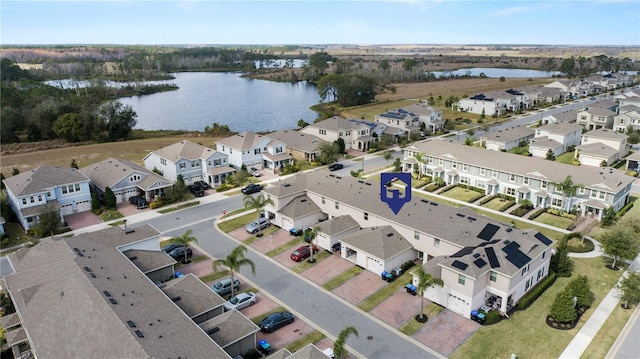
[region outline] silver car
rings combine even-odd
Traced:
[[[230,300],[225,303],[223,307],[225,311],[229,311],[234,309],[239,310],[252,305],[257,301],[256,295],[251,292],[243,292],[245,293],[240,293],[230,298]]]
[[[260,230],[270,226],[270,220],[264,217],[261,217],[258,223],[258,220],[252,221],[246,228],[247,232],[253,234],[258,232],[258,226],[260,226]]]

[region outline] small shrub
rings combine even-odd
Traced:
[[[499,208],[499,211],[502,212],[508,209],[514,205],[516,201],[510,200],[508,202],[503,205],[503,206]]]
[[[412,261],[406,261],[408,262],[404,262],[401,266],[401,269],[403,273],[414,266],[415,266],[415,263]]]
[[[501,320],[502,317],[501,316],[498,310],[492,310],[487,313],[486,314],[484,325],[488,325],[496,323]]]
[[[160,200],[156,200],[158,201],[151,202],[149,205],[150,208],[153,209],[159,208],[163,206],[164,205],[164,201]]]
[[[536,211],[532,214],[529,217],[530,220],[533,220],[541,215],[541,214],[546,212],[547,210],[544,208],[542,208]]]

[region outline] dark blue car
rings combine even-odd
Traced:
[[[287,311],[277,312],[270,315],[266,317],[261,321],[259,325],[262,331],[265,332],[271,333],[277,329],[286,325],[293,323],[294,319],[293,315]]]

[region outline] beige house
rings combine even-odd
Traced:
[[[301,173],[273,184],[262,191],[274,202],[265,207],[266,211],[274,215],[274,224],[282,223],[283,217],[279,211],[291,202],[303,195],[313,202],[330,219],[320,224],[323,239],[318,240],[318,244],[328,245],[339,242],[343,245],[340,256],[377,274],[397,266],[412,257],[420,258],[427,264],[439,257],[459,255],[461,260],[472,264],[479,258],[468,259],[474,255],[467,252],[469,248],[492,248],[495,253],[507,246],[509,242],[518,243],[522,251],[513,250],[513,244],[504,255],[498,253],[496,259],[490,254],[484,254],[485,264],[475,272],[462,270],[455,267],[443,267],[440,276],[445,282],[444,297],[432,298],[438,303],[468,318],[472,309],[480,307],[489,296],[499,296],[505,303],[501,310],[509,310],[508,305],[513,305],[536,283],[547,275],[552,242],[535,230],[515,230],[509,226],[481,216],[466,208],[455,208],[418,198],[413,198],[395,215],[387,205],[379,200],[380,185],[351,177],[343,177],[321,170],[309,173]],[[341,237],[338,242],[329,238],[334,234],[345,232],[328,230],[331,221],[343,217],[350,234]],[[504,286],[479,279],[493,277],[490,271],[496,272]],[[358,224],[351,223],[347,216]]]
[[[481,144],[485,146],[487,150],[500,151],[508,151],[514,148],[526,145],[534,137],[535,131],[525,126],[518,126],[488,133],[484,136],[480,137]]]
[[[320,153],[320,147],[325,141],[321,140],[315,136],[296,131],[286,130],[280,130],[268,134],[269,137],[286,145],[286,152],[298,161],[311,162],[315,161],[315,159]]]
[[[367,151],[371,142],[375,140],[371,132],[371,127],[356,121],[349,120],[336,116],[311,124],[300,130],[301,133],[312,135],[326,142],[333,142],[340,138],[344,140],[346,149],[352,149],[362,151]]]
[[[628,132],[629,127],[634,131],[640,130],[640,103],[637,105],[627,105],[619,107],[617,113],[614,118],[613,130],[617,132]]]
[[[605,108],[599,107],[591,107],[578,112],[577,115],[577,123],[581,125],[588,130],[591,130],[603,128],[612,129],[613,127],[615,112]]]
[[[555,122],[535,128],[535,137],[530,141],[529,148],[529,152],[532,156],[537,157],[545,158],[550,148],[555,156],[565,153],[569,148],[580,144],[583,127],[575,123],[563,122]]]
[[[614,131],[610,129],[597,129],[584,133],[582,136],[581,145],[576,147],[574,157],[578,159],[580,163],[584,165],[600,167],[603,162],[608,166],[626,156],[629,152],[630,145],[627,142],[628,136],[623,133]]]

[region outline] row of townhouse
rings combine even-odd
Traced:
[[[631,85],[634,81],[632,77],[624,73],[608,73],[610,74],[598,75],[593,75],[585,78],[575,79],[565,79],[557,80],[544,86],[547,87],[558,88],[572,98],[584,97],[607,92],[625,87]]]
[[[533,106],[533,102],[530,98],[528,93],[522,91],[517,89],[510,89],[506,90],[498,90],[474,95],[468,98],[461,99],[456,103],[451,106],[458,111],[468,112],[478,114],[484,114],[488,116],[500,116],[508,112],[514,112],[526,109]]]
[[[517,201],[528,199],[536,208],[555,208],[567,210],[577,210],[582,216],[591,215],[599,220],[605,208],[612,207],[617,211],[629,201],[633,178],[616,169],[604,167],[575,166],[537,158],[486,150],[478,147],[472,147],[445,141],[426,141],[405,147],[403,166],[405,171],[414,171],[413,166],[418,166],[420,173],[429,176],[442,178],[446,184],[464,184],[484,189],[486,195],[504,194],[512,197]],[[554,184],[563,182],[567,176],[571,176],[575,183],[580,185],[575,194],[566,197]],[[421,161],[416,160],[416,154],[420,154]]]
[[[330,250],[335,243],[341,243],[341,257],[374,273],[390,272],[404,263],[419,258],[427,271],[444,282],[443,288],[430,288],[424,296],[468,319],[472,311],[485,305],[490,297],[497,298],[494,309],[507,312],[537,283],[547,276],[553,242],[535,230],[516,230],[510,226],[476,214],[468,208],[456,208],[414,197],[396,214],[380,199],[380,185],[351,177],[342,177],[323,170],[309,173],[301,173],[268,186],[263,191],[273,202],[264,209],[274,216],[273,223],[283,228],[316,226],[320,229],[315,242],[319,247]]]
[[[45,239],[33,247],[10,254],[8,258],[16,272],[3,277],[3,287],[14,302],[16,313],[0,317],[0,324],[6,331],[6,341],[16,358],[79,358],[100,357],[123,358],[230,358],[245,354],[256,348],[259,327],[237,310],[223,312],[225,300],[192,274],[173,279],[176,261],[160,250],[159,232],[147,225],[127,230],[115,227],[67,238]]]

